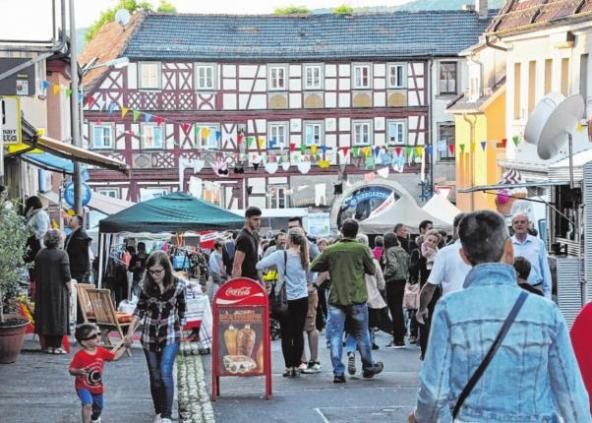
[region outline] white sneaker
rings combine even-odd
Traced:
[[[99,417],[99,418],[95,420],[91,420],[91,423],[101,423],[101,417]]]
[[[159,421],[162,423],[172,423],[172,420],[168,418],[163,418]]]
[[[156,414],[155,418],[154,419],[153,423],[161,423],[161,416],[160,414]]]

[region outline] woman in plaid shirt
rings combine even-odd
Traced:
[[[174,385],[172,371],[181,338],[181,331],[185,321],[185,312],[186,308],[185,291],[186,287],[184,282],[174,277],[171,263],[166,253],[157,250],[149,256],[146,262],[146,270],[137,306],[134,312],[128,333],[125,338],[125,344],[131,347],[133,332],[142,324],[141,340],[147,361],[150,377],[151,392],[156,414],[155,422],[167,423],[171,422],[171,418],[174,390]]]

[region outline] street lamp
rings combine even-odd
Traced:
[[[128,57],[121,57],[109,60],[105,62],[99,64],[95,64],[98,59],[95,57],[81,69],[82,76],[91,70],[103,67],[113,67],[119,69],[128,66],[130,62]]]

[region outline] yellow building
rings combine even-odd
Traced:
[[[456,206],[463,211],[471,211],[481,209],[496,209],[494,194],[484,192],[462,193],[461,191],[475,186],[496,184],[501,179],[501,169],[497,162],[505,157],[505,61],[502,52],[480,44],[462,53],[469,57],[469,90],[450,103],[447,110],[455,116],[455,148],[456,178]]]

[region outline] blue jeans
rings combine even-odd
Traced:
[[[100,417],[103,407],[103,394],[95,394],[86,389],[77,389],[77,393],[81,401],[82,406],[92,405],[92,412],[91,419],[96,420]]]
[[[365,303],[360,305],[339,306],[329,305],[328,309],[327,336],[330,340],[331,358],[334,374],[340,376],[344,374],[345,368],[342,362],[342,343],[346,316],[348,319],[349,330],[357,343],[361,357],[363,369],[372,367],[374,363],[372,358],[370,338],[368,328],[368,309]]]
[[[171,418],[174,393],[173,367],[179,346],[178,342],[172,344],[166,345],[162,351],[154,351],[144,350],[149,370],[151,392],[156,415],[160,414],[162,418]]]

